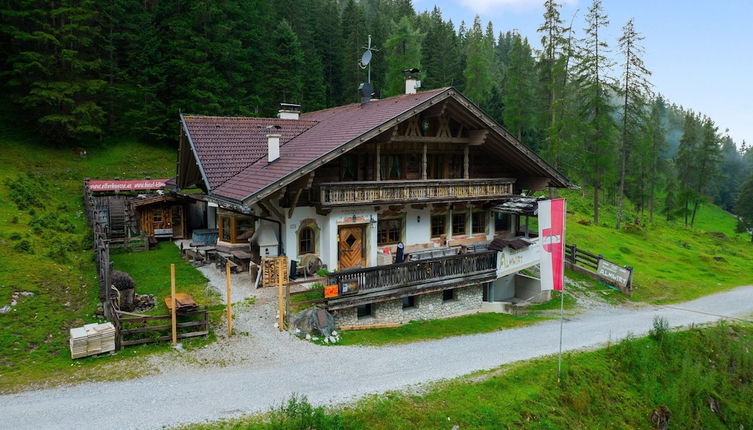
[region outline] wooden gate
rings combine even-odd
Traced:
[[[362,224],[355,226],[340,226],[338,232],[338,269],[341,270],[351,268],[361,268],[366,266],[364,232],[365,228]]]

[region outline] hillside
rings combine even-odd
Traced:
[[[53,376],[57,371],[70,369],[71,363],[68,347],[68,328],[92,321],[97,302],[96,276],[90,248],[90,239],[82,205],[83,178],[142,177],[166,177],[174,171],[174,151],[170,149],[149,147],[131,140],[105,142],[100,149],[92,149],[84,159],[76,151],[68,149],[54,149],[36,144],[34,139],[2,129],[0,141],[3,150],[0,156],[4,168],[0,170],[0,307],[13,304],[11,312],[0,313],[0,326],[4,327],[0,340],[0,373],[3,377],[2,385]],[[87,363],[92,360],[82,360],[76,364]]]
[[[172,175],[175,164],[174,149],[149,146],[127,139],[107,141],[82,158],[77,150],[55,149],[37,144],[33,138],[6,129],[1,131],[2,159],[4,169],[0,170],[0,308],[14,304],[10,312],[0,314],[0,325],[4,328],[0,343],[0,374],[4,375],[0,387],[74,373],[83,379],[83,371],[92,364],[120,360],[141,353],[134,348],[109,358],[79,360],[72,370],[68,350],[68,328],[93,320],[97,299],[95,274],[82,205],[81,191],[83,178],[110,178],[167,177]],[[609,227],[588,225],[589,200],[575,192],[564,193],[570,202],[571,213],[568,228],[568,241],[622,263],[634,266],[637,288],[633,299],[653,302],[676,301],[699,296],[738,285],[749,284],[753,258],[753,247],[745,237],[734,234],[734,218],[712,206],[704,206],[695,232],[685,229],[676,224],[658,220],[655,227],[616,232]],[[613,212],[606,208],[603,213],[606,226],[613,223]]]

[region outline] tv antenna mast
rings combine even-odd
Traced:
[[[368,45],[363,49],[366,49],[358,63],[361,68],[364,69],[368,67],[368,83],[371,84],[371,71],[370,62],[372,58],[372,50],[377,52],[380,50],[371,46],[372,39],[370,33],[368,36]]]

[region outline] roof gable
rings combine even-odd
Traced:
[[[280,141],[282,145],[315,125],[317,121],[305,120],[285,120],[273,118],[226,117],[183,115],[184,126],[203,169],[209,187],[212,191],[259,159],[265,158],[267,153],[267,134],[273,133],[281,134]]]
[[[451,87],[404,95],[362,104],[353,104],[307,113],[298,120],[287,120],[260,118],[234,118],[186,116],[184,128],[193,144],[210,186],[210,195],[250,205],[342,154],[390,129],[394,126],[446,99],[472,121],[493,133],[497,153],[513,159],[527,170],[552,179],[552,186],[567,187],[568,180],[489,117],[478,107]],[[270,133],[270,126],[280,126],[273,132],[282,134],[279,159],[271,163],[266,160],[267,146],[266,134]]]

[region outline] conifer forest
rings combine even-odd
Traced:
[[[7,121],[35,132],[46,145],[80,147],[114,144],[111,136],[132,136],[154,145],[176,145],[179,113],[249,116],[275,116],[281,102],[300,104],[305,112],[358,101],[358,85],[367,80],[367,72],[358,62],[370,35],[375,48],[369,70],[376,99],[403,93],[403,69],[418,68],[423,90],[451,86],[460,90],[520,140],[577,183],[593,200],[593,223],[599,223],[599,207],[606,204],[618,207],[616,228],[634,220],[622,215],[625,198],[649,222],[656,217],[673,218],[692,228],[699,205],[710,201],[738,215],[740,231],[753,229],[753,152],[745,142],[735,142],[710,117],[667,100],[652,83],[650,65],[643,63],[643,37],[638,22],[610,22],[609,13],[599,0],[583,5],[577,29],[555,0],[542,0],[543,12],[535,42],[477,17],[471,22],[454,22],[437,9],[418,13],[410,0],[7,0],[0,2],[0,70],[4,111]],[[615,40],[603,38],[610,26],[621,35]]]

